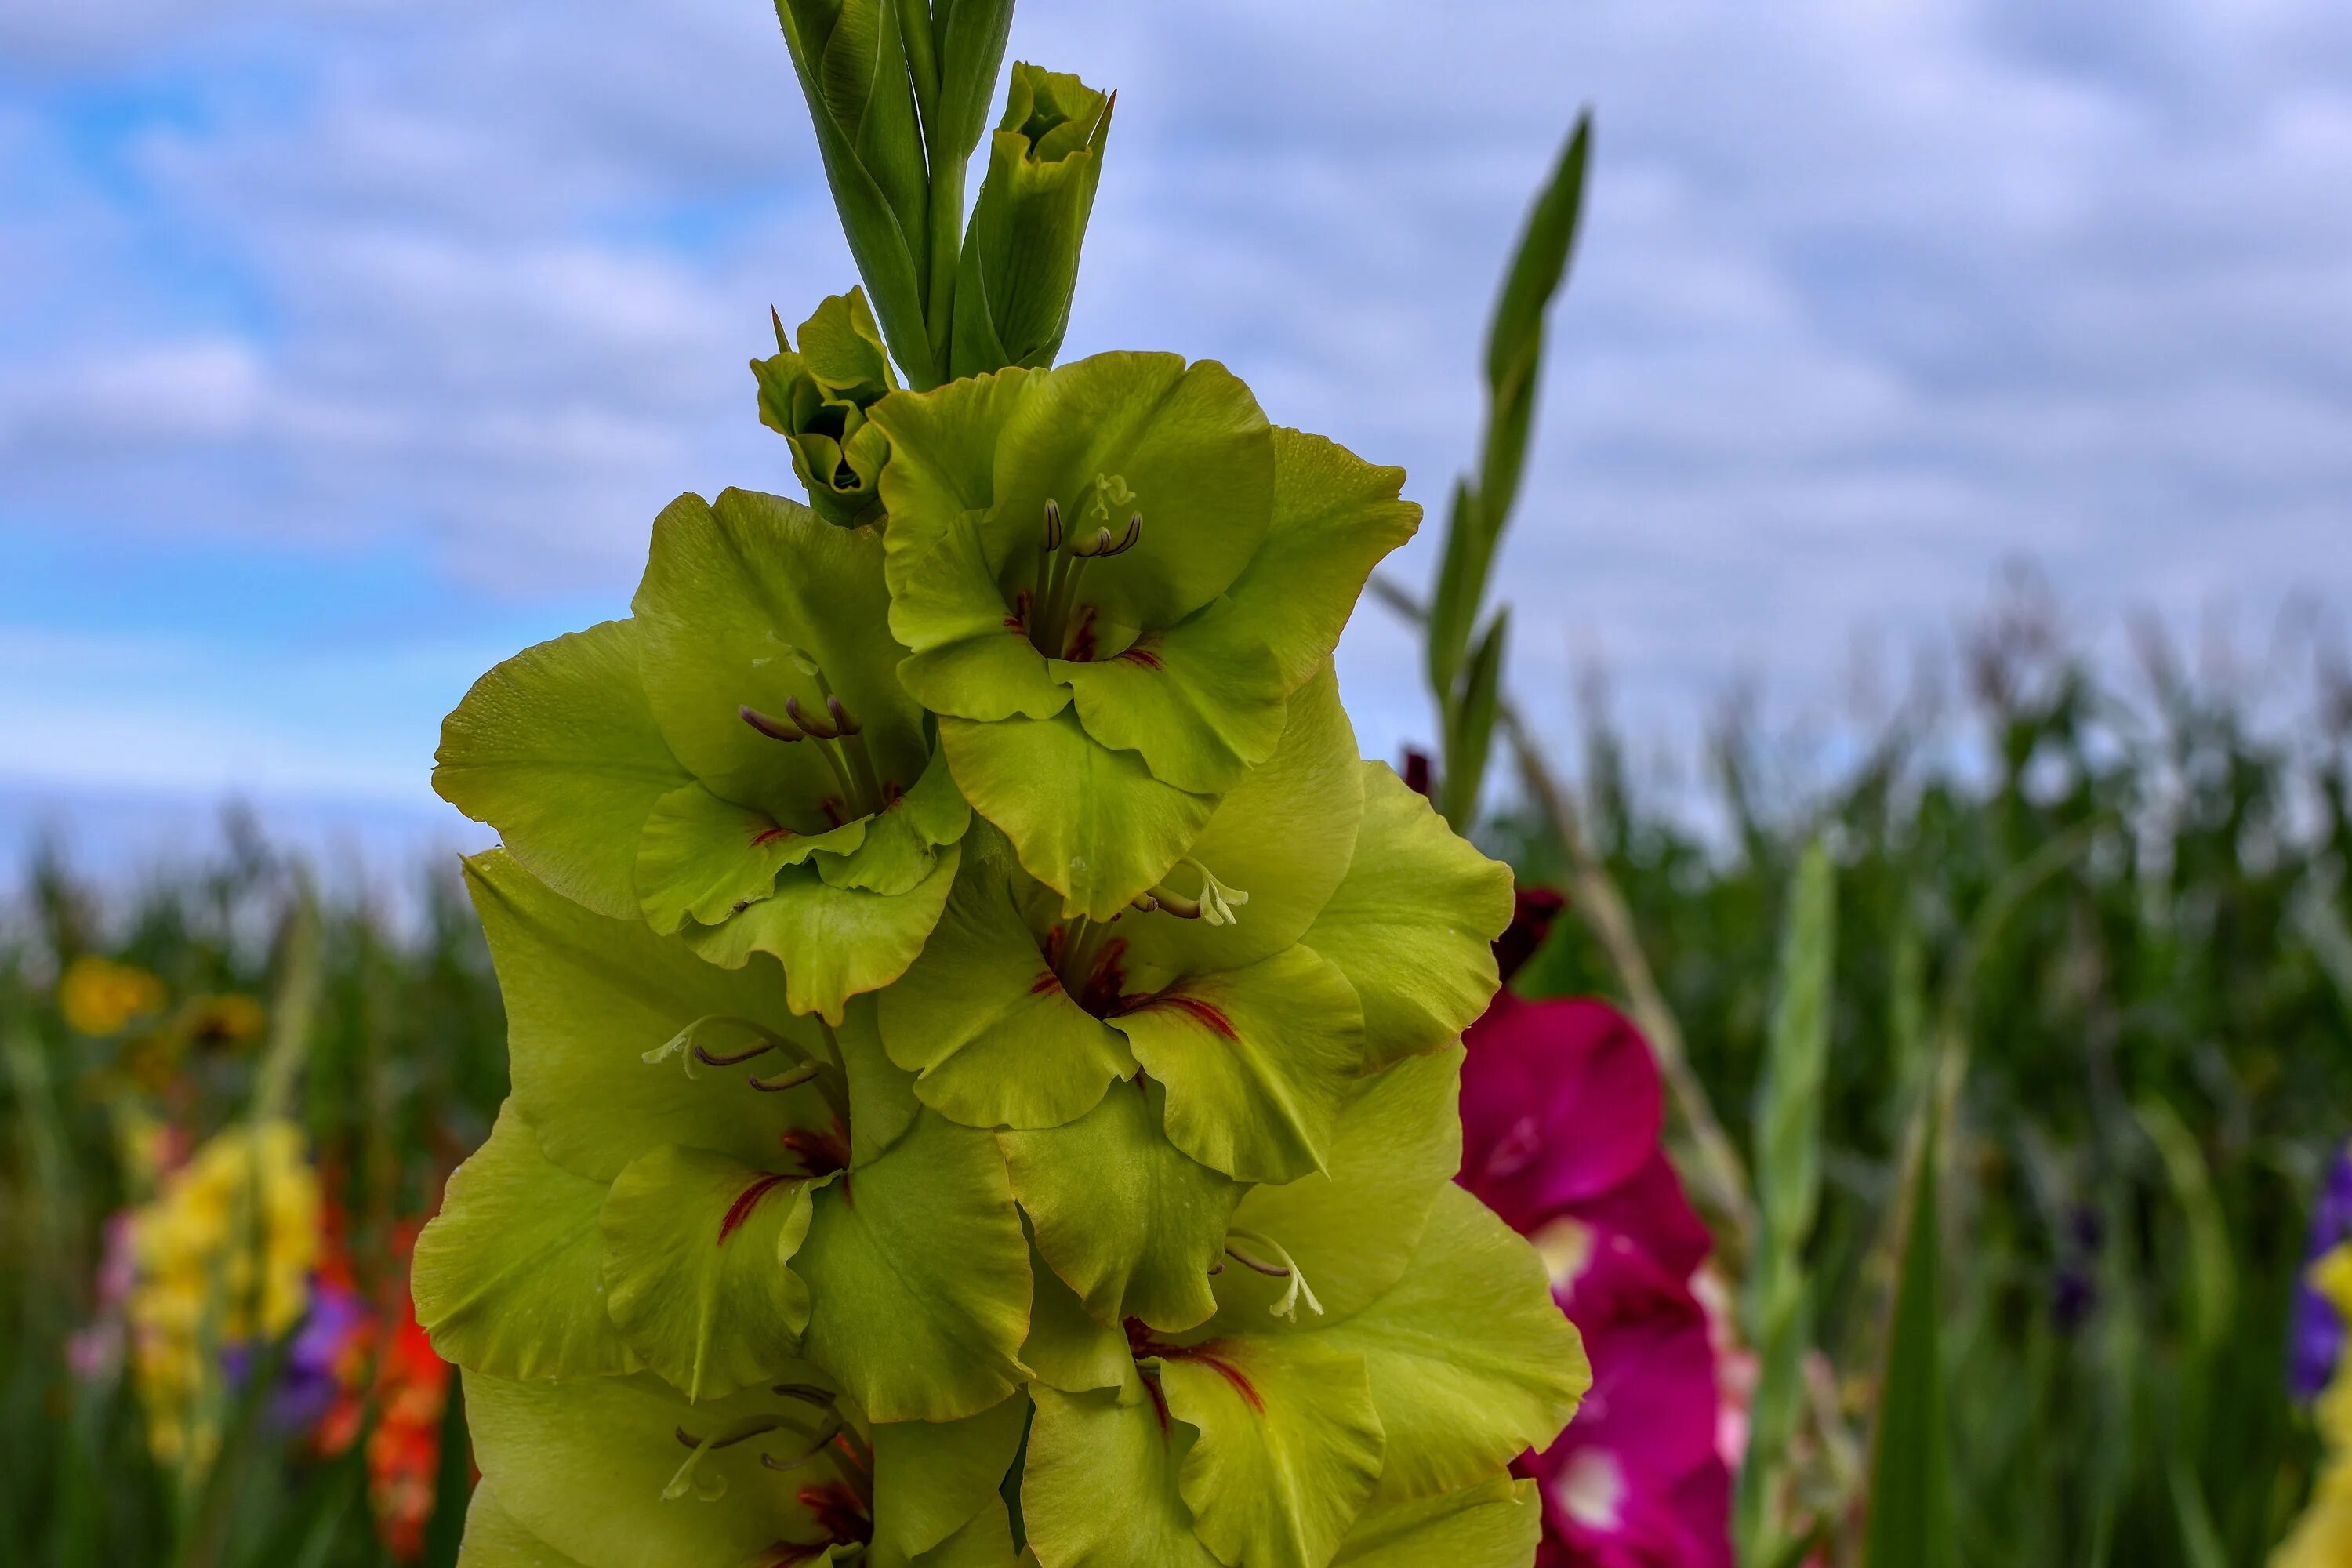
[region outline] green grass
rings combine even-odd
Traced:
[[[1817,1532],[1841,1564],[1863,1561],[1871,1456],[1921,1490],[1919,1410],[1943,1408],[1958,1562],[2007,1568],[2253,1564],[2293,1516],[2315,1455],[2282,1389],[2283,1334],[2310,1190],[2352,1104],[2352,955],[2346,719],[2320,709],[2264,740],[2241,701],[2179,681],[2139,700],[2026,637],[1984,652],[1976,711],[1990,764],[1948,764],[1924,728],[1895,727],[1854,766],[1766,789],[1776,754],[1750,736],[1717,747],[1704,816],[1638,785],[1605,725],[1588,735],[1578,803],[1597,858],[1625,903],[1699,1079],[1745,1163],[1775,1022],[1790,895],[1807,844],[1827,846],[1837,915],[1819,1069],[1819,1198],[1794,1260],[1816,1349],[1776,1494],[1786,1540]],[[192,1047],[170,1072],[141,1062],[147,1025],[109,1040],[75,1035],[57,1011],[53,978],[84,952],[131,962],[162,977],[173,999],[246,993],[283,1016],[315,988],[291,1097],[348,1224],[363,1288],[397,1286],[391,1238],[486,1130],[505,1086],[501,1014],[480,940],[445,867],[400,934],[361,902],[310,900],[298,872],[246,835],[217,866],[127,899],[101,900],[55,862],[27,879],[0,934],[0,1561],[30,1564],[360,1565],[389,1561],[371,1532],[360,1459],[309,1458],[235,1411],[222,1462],[199,1478],[158,1469],[130,1390],[68,1373],[64,1341],[89,1317],[101,1223],[125,1198],[117,1116],[134,1103],[203,1133],[245,1112],[265,1047]],[[1889,1333],[1897,1275],[1930,1263],[1903,1247],[1906,1150],[1936,1147],[1939,1321]],[[1620,993],[1621,968],[1572,913],[1521,979],[1532,991]],[[1543,827],[1507,814],[1486,830],[1535,879],[1561,879],[1562,848]],[[425,1563],[452,1563],[466,1476],[461,1445],[449,1453]],[[1906,1425],[1887,1449],[1874,1428],[1881,1370],[1896,1355]],[[1773,1103],[1782,1142],[1812,1119],[1787,1090]],[[1941,1394],[1922,1385],[1921,1355],[1941,1358]]]

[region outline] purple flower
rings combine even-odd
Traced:
[[[2298,1400],[2312,1401],[2325,1389],[2336,1365],[2347,1329],[2343,1318],[2326,1297],[2314,1288],[2307,1279],[2309,1264],[2352,1237],[2352,1146],[2340,1151],[2329,1166],[2316,1195],[2306,1249],[2305,1276],[2297,1284],[2290,1337],[2288,1379],[2290,1388]]]

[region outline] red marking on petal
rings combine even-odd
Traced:
[[[1042,972],[1029,989],[1032,995],[1045,994],[1061,988],[1061,982],[1058,975],[1050,968]]]
[[[1178,1009],[1227,1040],[1238,1042],[1238,1033],[1228,1017],[1219,1007],[1201,998],[1176,994],[1158,994],[1139,999],[1129,1011],[1140,1011],[1161,1007],[1172,1007]]]
[[[746,1222],[761,1198],[769,1190],[789,1179],[785,1175],[771,1173],[755,1180],[738,1195],[722,1219],[716,1244],[723,1246],[734,1231]]]
[[[762,847],[773,842],[793,837],[793,830],[778,826],[768,828],[754,835],[751,840],[752,847]]]
[[[1150,670],[1157,672],[1162,669],[1163,666],[1159,657],[1149,648],[1139,644],[1130,647],[1118,656],[1118,659],[1132,662]]]
[[[1166,1346],[1148,1342],[1152,1353],[1163,1360],[1197,1362],[1212,1368],[1232,1386],[1256,1414],[1263,1415],[1265,1410],[1265,1401],[1243,1370],[1217,1352],[1219,1342],[1212,1342],[1187,1347]]]

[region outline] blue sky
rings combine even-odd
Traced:
[[[2352,604],[2352,10],[2335,0],[1791,0],[1769,6],[1656,0],[1117,4],[1027,0],[1014,52],[1122,90],[1068,351],[1159,346],[1227,361],[1273,415],[1411,469],[1410,495],[1438,503],[1475,435],[1478,331],[1525,201],[1579,105],[1599,117],[1586,247],[1555,325],[1534,468],[1501,578],[1516,609],[1515,687],[1562,732],[1576,661],[1603,658],[1633,727],[1671,734],[1737,679],[1799,709],[1843,688],[1857,646],[1901,652],[1945,634],[2007,559],[2038,561],[2095,645],[2142,605],[2180,619],[2219,608],[2257,629],[2294,593]],[[86,0],[0,9],[0,826],[63,802],[118,822],[229,793],[444,830],[425,783],[438,719],[474,675],[515,647],[624,607],[653,512],[682,488],[792,487],[782,446],[756,425],[746,369],[772,302],[791,320],[852,279],[772,14],[757,0]],[[1411,642],[1368,607],[1343,649],[1343,679],[1370,752],[1423,729]],[[1431,553],[1417,544],[1395,568],[1418,582]]]

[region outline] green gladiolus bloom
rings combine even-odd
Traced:
[[[827,299],[801,327],[797,352],[787,339],[780,318],[775,319],[776,355],[751,362],[761,422],[788,440],[794,472],[807,489],[812,508],[828,521],[849,527],[877,521],[881,509],[877,481],[887,454],[887,440],[866,419],[866,410],[898,385],[885,348],[862,289]]]
[[[894,444],[883,478],[892,632],[911,652],[900,668],[908,691],[940,717],[942,745],[963,795],[1010,837],[1025,869],[1062,896],[1065,913],[1105,921],[1169,876],[1229,789],[1277,742],[1289,698],[1328,657],[1373,563],[1412,533],[1419,510],[1396,498],[1402,471],[1371,468],[1326,441],[1269,427],[1248,389],[1219,365],[1153,354],[1105,353],[1050,372],[1014,370],[883,400],[871,413]]]
[[[1112,116],[1112,98],[1070,76],[1016,62],[1011,71],[1006,112],[991,140],[987,174],[961,252],[951,367],[958,377],[981,374],[1012,365],[1040,367],[1050,364],[1065,335],[1085,234],[1100,174],[1102,155]]]

